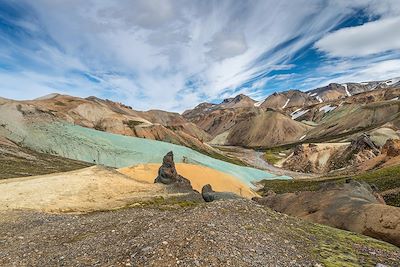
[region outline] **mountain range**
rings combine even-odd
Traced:
[[[88,264],[107,263],[109,259],[102,256],[82,254],[81,242],[92,251],[108,251],[113,239],[118,246],[113,253],[131,256],[125,265],[131,262],[162,266],[161,261],[169,257],[165,252],[169,241],[179,252],[190,244],[188,238],[193,237],[196,248],[183,254],[197,257],[194,251],[204,254],[207,264],[215,261],[207,240],[219,240],[221,250],[237,251],[233,244],[239,235],[244,244],[252,238],[257,241],[254,252],[264,264],[271,253],[263,244],[282,252],[293,248],[297,262],[312,266],[331,265],[344,266],[348,263],[374,265],[378,262],[393,264],[400,253],[397,247],[400,243],[400,179],[400,78],[360,83],[333,84],[308,91],[292,90],[274,93],[261,102],[243,94],[216,103],[202,103],[182,114],[159,110],[139,111],[124,104],[92,96],[84,98],[58,94],[52,94],[31,100],[15,100],[0,98],[0,198],[4,204],[0,208],[0,223],[0,232],[5,233],[5,251],[13,255],[34,253],[21,243],[26,239],[39,244],[41,249],[48,246],[37,239],[37,231],[51,234],[55,249],[52,255],[67,251],[68,262],[85,260]],[[135,249],[130,245],[133,226],[140,229]],[[43,258],[34,256],[28,261],[18,256],[18,262],[34,265]],[[288,265],[294,262],[286,254],[278,259]],[[150,260],[149,241],[158,250]],[[53,264],[59,260],[45,256],[44,260]],[[17,242],[12,238],[22,229],[31,229],[19,234]],[[0,258],[0,265],[16,261]],[[101,217],[101,225],[89,218]],[[240,253],[252,251],[247,245]],[[87,223],[92,226],[77,233]],[[241,258],[238,266],[247,266]],[[298,217],[292,218],[274,211]],[[122,261],[113,259],[117,266]],[[199,234],[198,229],[208,229]],[[378,241],[358,234],[382,240]],[[365,255],[364,250],[374,254]]]

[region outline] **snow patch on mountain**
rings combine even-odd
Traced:
[[[350,98],[351,95],[349,91],[348,92],[348,88],[347,84],[342,84],[343,87],[344,85],[345,91],[348,97],[349,96]]]
[[[303,110],[299,109],[291,113],[291,116],[293,120],[294,120],[300,117],[310,111],[309,109],[305,110]]]
[[[290,101],[290,99],[287,99],[286,103],[282,106],[282,110],[283,109],[287,106]]]
[[[395,78],[385,81],[384,83],[387,85],[392,85],[398,83],[400,81],[400,77],[396,78]]]
[[[336,106],[327,105],[322,107],[318,110],[320,111],[324,111],[324,113],[330,112],[331,111],[337,108],[336,107]]]
[[[255,103],[254,102],[254,106],[257,107],[261,106],[261,104],[265,101],[263,100]]]

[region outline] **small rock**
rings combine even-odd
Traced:
[[[153,248],[149,246],[144,248],[143,247],[142,252],[144,252],[145,253],[151,250]]]

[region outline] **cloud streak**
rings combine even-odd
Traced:
[[[327,53],[331,56],[336,57],[353,57],[366,56],[385,52],[393,50],[400,50],[400,38],[396,38],[400,35],[400,17],[395,17],[366,23],[364,25],[360,26],[345,28],[341,29],[326,36],[316,43],[316,47],[320,50]]]
[[[292,88],[303,89],[343,77],[358,77],[374,79],[383,76],[373,64],[388,66],[397,60],[399,45],[388,37],[394,31],[400,11],[399,2],[390,0],[372,1],[311,1],[307,0],[287,1],[264,0],[244,1],[224,0],[220,1],[150,0],[126,1],[62,1],[38,0],[26,2],[3,2],[0,6],[0,78],[0,92],[2,96],[20,99],[57,91],[80,96],[96,95],[127,103],[137,109],[156,108],[177,111],[192,107],[202,101],[215,101],[243,92],[260,99],[272,92]],[[345,24],[361,12],[363,21]],[[360,67],[364,64],[371,71],[363,73]],[[370,34],[381,36],[380,40],[371,40]],[[356,42],[363,45],[362,49],[353,49]],[[336,70],[340,70],[340,77],[331,73]],[[391,73],[396,73],[395,69],[391,68]]]

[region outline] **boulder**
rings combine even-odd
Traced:
[[[173,152],[171,151],[164,156],[162,165],[159,169],[158,174],[154,182],[157,183],[161,183],[167,185],[173,185],[179,188],[193,190],[190,181],[186,178],[178,174],[175,165],[173,157]]]
[[[207,202],[211,202],[217,200],[237,199],[240,199],[241,197],[234,193],[230,192],[215,192],[212,188],[210,184],[207,184],[203,186],[202,191],[202,195],[203,199]]]
[[[319,191],[306,191],[293,193],[275,194],[269,194],[263,198],[253,199],[259,203],[267,206],[279,212],[302,218],[306,220],[342,229],[359,233],[383,240],[398,246],[400,246],[400,208],[392,206],[386,205],[382,197],[374,189],[375,187],[363,182],[356,181],[349,179],[345,184],[339,185],[334,185],[330,183],[320,187]]]

